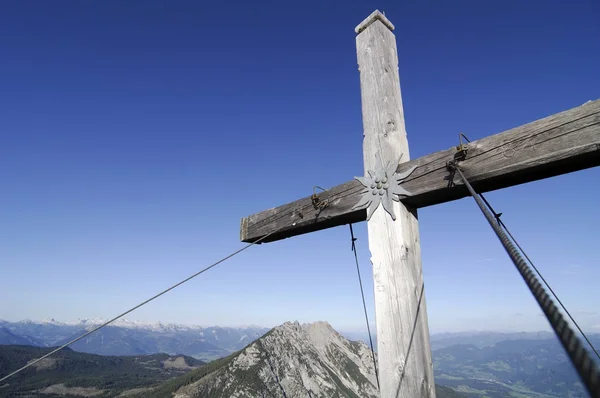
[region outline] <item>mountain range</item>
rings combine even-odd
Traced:
[[[271,329],[256,326],[238,327],[206,327],[158,323],[150,324],[121,320],[103,328],[70,346],[75,351],[104,355],[140,355],[157,353],[178,354],[184,353],[197,359],[208,361],[222,357],[242,348]],[[72,323],[64,323],[51,320],[39,322],[27,321],[14,322],[0,321],[0,344],[24,344],[42,347],[61,346],[106,321],[102,319],[85,319]]]
[[[374,398],[378,396],[372,353],[364,342],[347,340],[324,321],[301,325],[297,322],[287,322],[266,333],[240,350],[207,364],[183,355],[175,356],[160,354],[141,356],[103,356],[76,352],[67,348],[40,362],[0,386],[0,397],[19,396],[92,396],[113,397],[240,398],[274,397],[281,398]],[[0,373],[5,374],[48,352],[50,348],[14,346],[0,346]],[[437,398],[454,398],[467,397],[446,387],[436,386]]]
[[[321,330],[320,335],[325,335],[341,358],[348,357],[360,369],[363,376],[369,382],[370,363],[363,363],[366,336],[360,341],[350,341],[324,323],[304,325],[287,323],[273,329],[250,326],[238,328],[210,327],[158,324],[149,325],[125,321],[105,328],[70,346],[74,351],[106,355],[128,355],[137,356],[161,353],[172,355],[183,355],[210,362],[211,374],[224,378],[234,377],[238,368],[228,368],[239,355],[246,357],[251,354],[266,361],[266,353],[275,353],[274,365],[287,375],[294,358],[285,355],[296,350],[296,357],[307,366],[314,364],[324,373],[323,366],[337,368],[346,366],[341,362],[333,362],[312,339],[311,330]],[[549,332],[517,333],[466,332],[431,335],[435,382],[472,397],[586,397],[585,392],[570,362],[553,334]],[[0,344],[6,344],[48,347],[59,345],[99,324],[102,320],[85,320],[77,323],[43,322],[0,322]],[[209,368],[203,366],[196,377],[194,371],[182,376],[187,381],[178,388],[202,379]],[[368,396],[373,390],[357,375],[358,381],[352,378],[353,382],[363,386],[359,392]],[[588,335],[595,347],[600,347],[600,335]],[[334,385],[344,385],[343,376],[335,373]],[[291,388],[299,388],[304,382],[290,382]],[[257,368],[249,366],[247,377]],[[260,374],[269,369],[261,367]],[[299,351],[307,352],[303,358]],[[221,370],[213,374],[217,366]],[[278,336],[276,343],[271,339]],[[349,367],[355,367],[346,361]]]

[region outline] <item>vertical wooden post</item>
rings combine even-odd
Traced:
[[[435,390],[422,271],[418,223],[416,210],[407,208],[401,203],[393,202],[395,222],[380,204],[368,222],[369,246],[373,271],[381,398],[412,397],[435,397]],[[397,48],[392,24],[380,11],[376,11],[356,27],[357,56],[360,74],[361,94],[364,136],[363,149],[365,176],[368,170],[374,170],[389,162],[397,162],[402,154],[402,162],[409,161],[409,150],[406,134],[399,78]]]

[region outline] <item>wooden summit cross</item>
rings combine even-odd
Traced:
[[[491,191],[600,165],[600,100],[590,101],[580,106],[471,143],[435,153],[410,161],[400,90],[396,44],[392,23],[376,10],[355,29],[360,78],[364,136],[363,153],[365,176],[334,187],[316,197],[311,196],[243,218],[241,224],[241,241],[252,242],[271,234],[261,242],[269,242],[337,226],[368,220],[368,235],[373,271],[381,397],[435,397],[433,371],[421,263],[420,243],[416,209],[459,199],[469,194],[459,177],[455,180],[447,168],[448,161],[459,158],[461,170],[477,192]],[[390,201],[396,194],[400,194],[400,202]],[[367,200],[375,201],[366,208]]]

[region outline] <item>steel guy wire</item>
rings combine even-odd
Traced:
[[[578,338],[565,320],[528,265],[505,233],[500,227],[499,223],[495,222],[494,217],[474,190],[458,166],[455,162],[449,162],[449,166],[458,172],[466,187],[495,233],[536,300],[541,308],[580,377],[587,390],[592,398],[600,398],[600,372],[596,365],[590,357]]]
[[[249,243],[243,247],[228,255],[179,282],[166,289],[137,305],[91,330],[44,355],[30,362],[18,369],[1,378],[0,381],[1,382],[19,373],[28,368],[74,343],[86,337],[117,320],[170,291],[209,270],[223,262],[231,258],[263,240],[287,227],[296,225],[296,221],[290,225],[285,225],[280,228],[269,233],[254,241]]]
[[[362,282],[359,265],[355,242],[358,238],[355,238],[353,233],[352,224],[349,224],[351,236],[352,250],[354,254],[356,266],[360,288],[362,300],[367,328],[372,355],[377,384],[380,390],[380,385],[378,373],[377,360],[376,362],[374,347],[371,334],[368,315]]]
[[[496,213],[491,205],[481,193],[479,195],[493,214],[498,223],[499,223],[520,251],[543,282],[570,319],[598,358],[600,361],[600,354],[568,310],[557,295],[530,258],[512,234],[500,217],[503,213]]]

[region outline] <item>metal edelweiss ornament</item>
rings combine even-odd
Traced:
[[[363,185],[365,189],[358,203],[352,208],[357,209],[367,207],[367,222],[370,218],[381,202],[386,212],[389,213],[393,220],[397,220],[392,207],[392,201],[400,202],[400,196],[409,196],[412,194],[400,186],[400,183],[414,171],[417,166],[413,166],[408,170],[400,174],[396,174],[397,167],[402,157],[402,154],[396,163],[388,163],[384,169],[381,165],[377,170],[368,170],[368,176],[362,177],[353,177]],[[380,164],[379,154],[376,154]]]

